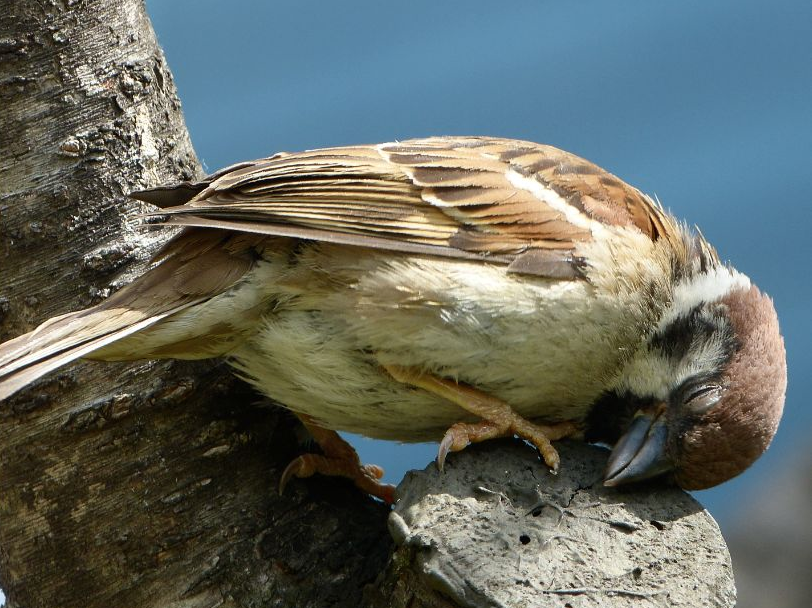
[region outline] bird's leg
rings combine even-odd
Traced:
[[[382,500],[387,504],[393,504],[395,500],[395,486],[379,482],[384,472],[382,468],[376,465],[363,465],[355,449],[334,431],[325,429],[317,425],[309,416],[298,414],[300,420],[323,451],[324,455],[308,453],[298,456],[287,466],[281,477],[279,488],[281,494],[291,477],[305,478],[317,473],[330,476],[340,476],[348,478],[361,490]]]
[[[560,460],[558,453],[550,442],[578,433],[578,427],[572,422],[566,421],[551,425],[537,425],[517,415],[507,403],[474,388],[467,386],[423,372],[416,368],[384,365],[385,369],[398,381],[427,390],[458,405],[467,411],[479,416],[484,420],[474,423],[456,423],[449,428],[440,444],[438,455],[438,465],[441,470],[448,452],[463,450],[469,443],[474,443],[497,437],[516,435],[530,442],[537,447],[545,462],[553,471],[557,471]]]

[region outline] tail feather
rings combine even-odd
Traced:
[[[32,331],[0,345],[0,376],[27,366],[34,360],[57,354],[63,351],[115,331],[119,327],[109,313],[98,307],[74,312],[49,319]],[[134,314],[120,315],[131,322],[141,319],[130,319]],[[144,315],[140,313],[139,317],[143,319]]]
[[[97,306],[50,319],[31,332],[0,345],[0,401],[43,375],[78,358],[87,356],[147,328],[176,313],[216,297],[241,280],[254,264],[255,258],[253,250],[258,241],[257,237],[217,231],[192,229],[185,231],[173,239],[155,256],[150,270]],[[125,359],[150,358],[151,350],[124,349],[124,353],[104,350],[102,358]],[[189,333],[205,333],[206,327],[192,328]],[[176,332],[174,336],[165,336],[169,340],[185,338]]]
[[[141,330],[191,304],[187,304],[155,315],[147,316],[136,310],[120,310],[120,314],[100,307],[67,314],[47,321],[31,332],[0,345],[0,401],[44,375],[62,366]]]

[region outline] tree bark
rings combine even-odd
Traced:
[[[349,607],[554,606],[630,605],[649,605],[671,597],[705,594],[698,605],[726,606],[733,596],[729,558],[713,521],[682,493],[609,495],[595,485],[603,457],[585,447],[566,448],[561,478],[538,480],[539,464],[530,449],[497,442],[451,456],[444,476],[432,468],[408,476],[399,489],[402,499],[393,513],[338,479],[294,480],[283,498],[275,492],[282,469],[300,450],[301,429],[292,417],[264,402],[230,375],[221,363],[146,362],[137,364],[79,363],[53,374],[0,405],[0,582],[10,607],[81,607],[345,606]],[[128,191],[200,175],[170,74],[140,0],[37,1],[13,0],[0,16],[0,337],[5,340],[29,330],[50,316],[92,305],[141,270],[147,257],[169,235],[137,228],[141,204],[125,198]],[[671,568],[667,549],[680,547],[681,571]],[[529,568],[547,560],[556,567],[551,572]],[[682,534],[659,534],[673,524]],[[387,533],[387,518],[398,548]],[[702,558],[711,549],[715,560]]]
[[[357,605],[363,585],[375,577],[390,551],[384,508],[337,481],[294,482],[282,499],[275,491],[281,469],[298,451],[298,423],[277,409],[257,405],[258,398],[233,380],[222,364],[165,362],[122,365],[82,363],[58,372],[0,406],[0,583],[10,606],[92,606]],[[60,3],[17,0],[4,4],[0,22],[0,335],[4,340],[29,330],[48,317],[91,305],[135,273],[168,233],[140,230],[136,216],[144,208],[124,196],[128,191],[200,175],[200,167],[188,139],[173,81],[140,0],[101,0]]]

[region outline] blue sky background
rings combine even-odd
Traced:
[[[552,144],[586,157],[661,200],[676,215],[700,226],[719,252],[774,297],[787,343],[790,380],[784,420],[771,450],[746,474],[720,487],[697,494],[726,531],[739,510],[764,492],[776,470],[801,458],[812,422],[809,340],[811,332],[810,300],[812,161],[812,2],[697,1],[551,2],[412,1],[407,3],[361,2],[216,2],[209,0],[147,1],[156,31],[175,76],[195,148],[208,170],[279,151],[447,134],[484,134],[519,138]],[[359,439],[354,442],[365,460],[385,466],[388,480],[397,483],[407,469],[425,466],[435,455],[436,445],[405,446]]]

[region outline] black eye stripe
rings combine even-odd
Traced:
[[[707,341],[715,337],[721,345],[726,361],[735,352],[736,342],[732,335],[732,331],[720,305],[714,304],[702,303],[691,310],[688,314],[676,318],[660,331],[654,334],[650,340],[650,347],[660,351],[664,356],[673,360],[681,360],[687,356],[695,342]]]

